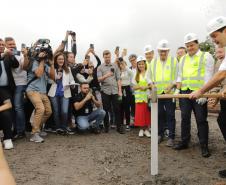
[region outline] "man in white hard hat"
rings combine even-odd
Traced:
[[[160,40],[157,47],[159,57],[155,58],[150,65],[149,72],[148,70],[148,75],[152,80],[153,84],[157,87],[157,94],[166,94],[170,93],[174,86],[176,86],[176,74],[177,62],[176,58],[170,56],[169,53],[170,49],[168,40]],[[169,128],[169,135],[168,140],[166,145],[169,147],[173,147],[174,145],[175,133],[175,101],[174,103],[172,99],[159,99],[158,102],[158,118],[159,122],[158,126],[159,130],[158,135],[158,142],[160,143],[163,141],[165,128]]]
[[[147,68],[148,69],[150,65],[152,60],[154,57],[154,51],[151,45],[146,45],[144,48],[144,52],[146,60]]]
[[[189,94],[196,90],[201,89],[202,86],[210,80],[214,72],[214,59],[209,53],[205,52],[201,52],[199,49],[199,44],[197,35],[193,33],[188,33],[184,38],[184,42],[188,53],[181,59],[180,63],[178,76],[177,83],[177,87],[180,91],[181,94]],[[207,119],[208,112],[207,107],[207,98],[200,98],[196,100],[192,100],[184,98],[179,100],[181,112],[181,140],[177,146],[175,146],[175,150],[182,150],[187,148],[190,141],[191,119],[191,114],[193,110],[195,116],[198,130],[198,134],[199,140],[201,147],[201,152],[203,157],[209,157],[210,153],[208,147],[208,137],[209,129]]]
[[[221,16],[216,18],[215,18],[210,21],[207,26],[207,30],[214,43],[215,43],[219,46],[217,47],[226,47],[226,17]],[[191,99],[195,99],[199,98],[203,94],[216,86],[226,78],[226,58],[224,58],[219,68],[219,71],[214,75],[212,79],[207,82],[202,88],[192,93],[190,96]],[[223,170],[219,171],[219,176],[223,178],[226,178],[226,170]],[[226,104],[225,102],[224,106],[221,106],[221,109],[226,109],[225,104]],[[222,94],[223,97],[225,97],[225,90]],[[220,111],[224,111],[226,110],[222,110]]]
[[[208,23],[207,28],[208,33],[212,39],[218,46],[219,47],[226,47],[226,17],[221,16],[214,19],[213,19]],[[226,57],[222,62],[221,66],[219,67],[219,71],[214,75],[212,79],[199,90],[192,93],[190,97],[191,98],[198,98],[203,94],[219,84],[222,80],[223,81],[226,76]],[[225,94],[221,94],[224,95],[225,97]]]

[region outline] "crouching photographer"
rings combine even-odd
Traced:
[[[40,143],[40,142],[44,142],[44,139],[39,135],[40,133],[40,129],[43,123],[45,123],[52,113],[51,105],[49,99],[47,95],[47,87],[48,77],[55,81],[55,73],[54,64],[52,58],[53,57],[52,52],[51,46],[49,44],[50,41],[47,39],[41,39],[37,41],[37,43],[30,49],[31,51],[31,66],[28,71],[28,83],[26,91],[27,95],[27,96],[32,103],[35,109],[33,121],[32,126],[32,134],[30,140],[30,141]]]
[[[95,121],[94,126],[94,132],[97,134],[101,133],[100,132],[100,122],[101,124],[104,119],[105,115],[106,114],[104,110],[100,108],[101,106],[101,102],[96,99],[95,95],[93,95],[91,89],[90,91],[89,84],[86,82],[85,82],[80,85],[81,92],[80,92],[77,96],[72,98],[72,102],[74,106],[74,112],[76,115],[76,121],[78,125],[78,129],[82,131],[83,131],[90,128],[91,124],[91,122]],[[97,109],[95,110],[93,110],[94,108],[94,104]]]

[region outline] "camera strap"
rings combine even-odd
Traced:
[[[39,77],[36,76],[34,77],[27,83],[27,87],[34,81]]]

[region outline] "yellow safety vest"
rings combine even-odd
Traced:
[[[155,59],[151,66],[151,75],[152,80],[157,88],[157,94],[161,94],[164,93],[165,88],[174,82],[176,77],[177,72],[178,64],[177,60],[173,57],[168,56],[167,60],[164,63],[159,60],[161,59]]]
[[[138,103],[146,102],[147,104],[148,100],[148,90],[135,90],[134,92],[135,98],[135,102]],[[146,79],[140,74],[139,81],[140,82],[136,85],[143,86],[148,86],[148,83]]]
[[[181,90],[187,90],[189,89],[194,91],[199,89],[204,85],[204,81],[205,71],[206,61],[205,52],[200,52],[200,54],[198,56],[196,55],[195,54],[191,60],[191,57],[187,54],[183,57],[181,61],[182,77],[182,85]],[[190,61],[193,60],[192,62]]]

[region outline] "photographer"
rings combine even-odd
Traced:
[[[13,147],[12,140],[12,119],[11,121],[12,116],[11,111],[8,109],[11,109],[11,102],[10,100],[14,94],[15,84],[12,73],[12,68],[16,68],[19,66],[19,62],[17,60],[14,56],[11,50],[5,50],[5,45],[4,41],[0,38],[0,100],[1,108],[2,110],[0,112],[1,127],[0,129],[3,129],[4,137],[4,141],[3,141],[5,150],[6,149],[12,149]],[[7,107],[7,110],[3,109]]]
[[[15,41],[12,37],[6,37],[5,40],[6,48],[12,52],[19,63],[19,67],[12,70],[12,72],[16,86],[15,91],[13,98],[13,103],[15,111],[14,129],[14,139],[16,139],[25,137],[25,121],[24,102],[24,95],[27,83],[27,72],[26,70],[29,64],[29,62],[26,48],[22,48],[22,52],[17,51],[17,49]]]
[[[100,88],[101,90],[97,75],[97,69],[101,64],[100,58],[97,55],[94,50],[94,48],[93,44],[90,44],[90,47],[86,54],[86,59],[87,57],[88,56],[90,55],[88,54],[92,54],[96,59],[97,63],[96,68],[93,63],[93,62],[89,60],[89,61],[85,67],[86,69],[90,69],[93,70],[93,79],[90,83],[90,88],[94,91],[96,96],[97,96],[98,100],[101,101]],[[88,57],[89,58],[91,57]]]
[[[98,81],[101,82],[101,95],[103,103],[103,106],[106,113],[105,119],[104,120],[105,132],[109,132],[109,118],[108,113],[111,109],[111,105],[112,103],[113,107],[115,117],[115,121],[117,124],[117,130],[120,134],[124,134],[125,132],[125,128],[122,122],[122,120],[120,114],[120,102],[119,102],[122,96],[121,81],[120,75],[120,71],[117,65],[111,63],[111,54],[109,50],[106,50],[103,52],[104,64],[100,65],[97,70]]]
[[[39,143],[44,141],[44,139],[39,135],[42,124],[45,123],[52,113],[51,105],[49,100],[46,94],[47,94],[47,81],[49,76],[52,80],[55,80],[55,73],[54,64],[52,60],[52,51],[50,46],[48,45],[49,41],[44,40],[40,40],[36,47],[35,51],[38,51],[32,65],[31,69],[29,69],[28,74],[28,86],[26,90],[28,98],[29,98],[33,105],[35,109],[35,112],[32,127],[32,135],[30,139],[30,141]]]
[[[122,107],[121,111],[122,115],[122,123],[124,119],[125,116],[126,122],[126,130],[129,131],[130,129],[130,114],[131,116],[130,110],[132,99],[132,88],[131,90],[133,75],[132,69],[131,71],[127,66],[126,62],[124,61],[122,57],[121,57],[117,60],[119,60],[119,66],[121,74],[122,88],[122,103],[121,107]]]
[[[101,104],[91,92],[89,88],[89,84],[87,83],[82,83],[80,86],[81,92],[75,97],[72,100],[74,106],[74,110],[76,115],[76,121],[78,125],[78,129],[82,131],[83,131],[89,128],[91,122],[95,121],[94,132],[97,134],[101,133],[100,132],[100,126],[99,128],[100,123],[104,120],[105,115],[105,111],[101,109],[100,108]],[[95,110],[93,110],[94,106],[93,106],[94,105],[98,108]]]
[[[59,134],[68,134],[67,125],[68,117],[69,99],[71,95],[70,85],[74,85],[75,84],[73,76],[72,76],[70,68],[66,65],[65,57],[63,53],[58,53],[54,56],[55,76],[55,82],[52,84],[48,94],[51,100],[51,102],[53,106],[53,111],[54,121],[56,125],[56,132]]]

